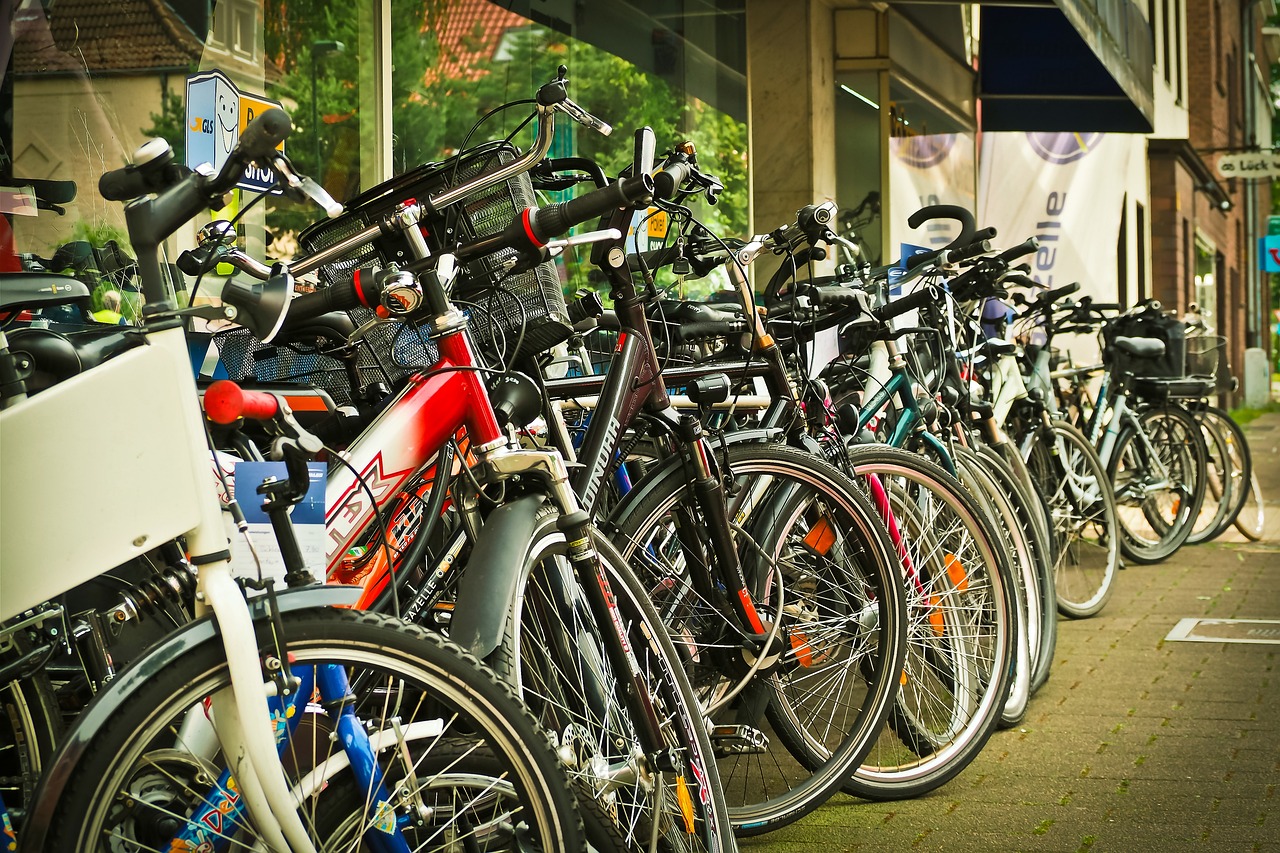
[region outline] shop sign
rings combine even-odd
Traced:
[[[222,72],[215,70],[191,75],[186,82],[186,165],[192,168],[208,162],[217,171],[221,169],[244,129],[258,115],[271,107],[281,107],[280,102],[242,91]],[[273,171],[249,165],[236,186],[259,192],[274,187],[275,179]],[[283,141],[278,148],[283,152]]]
[[[1271,179],[1280,176],[1280,152],[1240,152],[1220,154],[1217,160],[1217,173],[1222,178]]]
[[[1259,239],[1259,266],[1262,271],[1269,272],[1280,272],[1280,235],[1271,235]]]

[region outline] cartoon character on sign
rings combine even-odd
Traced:
[[[217,149],[217,159],[214,165],[220,168],[234,147],[239,134],[239,94],[230,82],[223,79],[217,79],[215,89],[215,102]]]

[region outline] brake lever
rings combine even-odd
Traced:
[[[621,239],[622,235],[619,229],[609,228],[575,235],[568,235],[562,238],[552,240],[545,244],[545,248],[562,250],[571,246],[586,244],[597,242]]]
[[[605,136],[609,136],[612,132],[612,126],[588,112],[570,98],[566,97],[556,104],[554,108],[565,113],[571,118],[584,126],[594,130]]]
[[[327,217],[331,219],[341,215],[344,209],[321,185],[309,176],[299,176],[294,170],[289,160],[279,151],[269,159],[273,170],[283,179],[285,195],[292,200],[303,202],[312,201],[324,210]]]

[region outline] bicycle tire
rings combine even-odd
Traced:
[[[1109,479],[1094,447],[1080,431],[1066,421],[1056,420],[1051,424],[1055,437],[1055,446],[1050,448],[1039,435],[1028,450],[1028,466],[1046,494],[1056,528],[1059,550],[1054,568],[1056,608],[1064,616],[1075,619],[1094,616],[1104,608],[1111,595],[1120,559],[1120,541],[1114,496]]]
[[[1016,513],[1025,518],[1032,552],[1036,606],[1031,614],[1034,625],[1031,635],[1036,644],[1032,653],[1031,691],[1033,695],[1048,679],[1057,642],[1056,581],[1053,570],[1059,546],[1046,498],[1014,445],[1005,442],[999,450],[983,447],[983,456],[990,455],[992,467],[998,478],[1008,478],[1008,494],[1017,496],[1013,501]]]
[[[905,715],[902,698],[897,701],[871,752],[843,787],[846,793],[872,800],[892,800],[920,796],[952,780],[976,757],[994,731],[1008,693],[1013,663],[1015,595],[1010,566],[994,543],[1000,541],[979,505],[961,483],[928,461],[890,448],[869,445],[850,448],[855,471],[902,478],[926,488],[938,501],[915,518],[928,535],[920,537],[920,545],[946,553],[972,555],[962,561],[966,588],[946,590],[954,606],[941,612],[944,620],[960,619],[963,630],[951,631],[952,623],[944,622],[943,636],[981,645],[965,656],[964,671],[969,675],[955,682],[969,684],[980,693],[945,696],[938,711],[948,722],[922,730],[919,722],[929,713],[922,709]],[[930,605],[928,589],[916,597],[911,623],[919,648],[938,635],[926,616],[921,620],[921,604]],[[946,672],[937,666],[947,653],[945,646],[941,654],[921,655],[935,673]],[[944,510],[955,518],[960,534],[948,534],[951,523],[943,524]],[[941,573],[950,577],[949,565]],[[913,516],[902,514],[909,524]]]
[[[764,622],[788,627],[776,660],[761,669],[733,700],[733,707],[716,712],[712,722],[741,727],[742,740],[718,739],[721,778],[737,835],[755,835],[787,825],[810,812],[836,791],[865,755],[890,707],[904,655],[905,609],[895,562],[878,515],[858,486],[832,464],[786,446],[747,443],[728,445],[725,454],[738,494],[729,505],[751,594]],[[711,602],[702,600],[690,585],[685,558],[689,552],[672,539],[700,522],[684,516],[694,504],[683,470],[679,465],[658,469],[645,488],[633,491],[611,519],[619,549],[635,566],[681,648],[699,698],[708,708],[750,672],[737,637]],[[840,696],[818,695],[834,672],[840,674]],[[764,736],[766,719],[782,746]],[[806,544],[805,539],[820,530],[821,544]],[[782,598],[782,621],[775,607]]]
[[[969,447],[955,447],[953,452],[961,479],[972,495],[981,495],[979,502],[985,504],[991,525],[1008,558],[1007,575],[1014,590],[1016,604],[1013,611],[1014,631],[1014,657],[1008,694],[997,725],[1004,729],[1018,724],[1025,718],[1032,690],[1032,676],[1034,660],[1039,654],[1038,625],[1034,641],[1032,635],[1033,611],[1038,612],[1035,559],[1030,541],[1033,534],[1014,505],[1013,490],[1006,492],[1008,484],[997,479],[989,460]]]
[[[14,821],[14,827],[20,834],[22,826],[21,816],[32,801],[37,784],[62,732],[62,718],[53,687],[46,672],[41,669],[17,678],[0,688],[0,744],[8,748],[0,749],[0,793],[6,810]],[[20,632],[12,636],[15,654],[20,656],[30,651],[30,645]]]
[[[1205,487],[1205,452],[1199,424],[1186,410],[1176,405],[1169,404],[1141,411],[1136,420],[1123,424],[1107,468],[1115,496],[1123,557],[1136,563],[1149,564],[1167,559],[1184,544],[1198,511]],[[1143,435],[1159,458],[1154,466],[1151,462]],[[1162,470],[1167,476],[1163,481],[1159,476]]]
[[[1230,513],[1243,482],[1238,485],[1233,476],[1232,450],[1223,427],[1204,411],[1198,409],[1192,413],[1201,426],[1201,434],[1206,450],[1206,486],[1199,513],[1192,523],[1192,529],[1186,540],[1186,544],[1196,544],[1212,540],[1221,531],[1231,524]]]
[[[1265,533],[1265,510],[1262,492],[1255,469],[1250,476],[1248,493],[1244,503],[1233,523],[1242,535],[1251,541],[1260,541]]]
[[[502,838],[485,837],[486,849],[520,849],[531,841],[543,850],[584,849],[581,822],[564,776],[546,738],[510,690],[472,658],[438,636],[382,615],[335,609],[308,609],[280,614],[292,665],[337,664],[346,668],[353,686],[362,682],[371,689],[352,697],[357,709],[382,712],[381,731],[402,731],[419,720],[433,728],[427,735],[401,740],[397,735],[383,762],[388,781],[398,776],[406,796],[432,795],[421,779],[414,789],[405,750],[415,769],[437,748],[480,749],[488,761],[499,761],[507,776],[498,781],[512,800],[504,827],[526,826],[533,839],[511,830]],[[197,798],[216,788],[217,766],[181,748],[177,727],[205,698],[230,685],[222,643],[216,638],[191,647],[139,683],[100,728],[78,737],[87,743],[72,766],[57,766],[59,776],[67,779],[58,803],[60,819],[50,826],[42,850],[116,850],[115,843],[157,846],[172,838]],[[324,825],[334,832],[353,823],[368,828],[367,807],[347,773],[329,779],[302,800],[303,822],[316,836]],[[321,765],[334,746],[327,730],[327,715],[310,703],[281,760],[293,784]],[[467,811],[454,809],[401,827],[423,849],[454,849],[453,844],[477,840]],[[260,649],[274,654],[270,622],[258,623]],[[320,849],[352,840],[316,837]],[[491,797],[485,796],[480,814],[490,815]],[[239,831],[251,832],[246,812]],[[495,825],[490,818],[482,824],[489,831]],[[432,824],[438,816],[447,826]]]
[[[671,770],[676,794],[664,797],[665,774],[638,764],[653,757],[640,757],[635,726],[615,697],[622,688],[604,652],[596,628],[567,563],[565,537],[555,526],[558,516],[548,510],[531,537],[525,557],[525,569],[503,642],[490,658],[496,671],[513,685],[542,728],[553,733],[556,750],[567,770],[585,820],[588,839],[596,849],[646,850],[654,832],[669,851],[712,851],[731,844],[732,831],[717,778],[711,743],[677,651],[642,588],[624,560],[602,536],[596,533],[596,548],[615,599],[632,653],[637,657],[663,726],[670,760],[680,764]],[[653,821],[654,804],[659,803],[661,820]],[[678,811],[683,801],[693,818]]]
[[[1242,429],[1226,410],[1213,406],[1206,406],[1200,413],[1227,444],[1232,486],[1232,497],[1226,515],[1207,538],[1215,539],[1233,525],[1248,501],[1256,499],[1250,494],[1253,487],[1253,463],[1250,445]],[[1259,537],[1262,529],[1257,528]]]

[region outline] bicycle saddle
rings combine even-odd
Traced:
[[[1116,349],[1131,356],[1142,358],[1153,358],[1163,356],[1167,350],[1164,341],[1154,338],[1127,337],[1121,336],[1115,338],[1112,342]]]
[[[84,283],[69,277],[52,273],[19,272],[0,275],[0,311],[61,305],[70,303],[89,296],[89,289]]]

